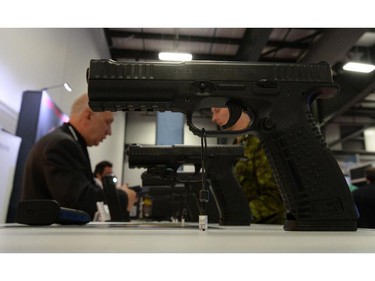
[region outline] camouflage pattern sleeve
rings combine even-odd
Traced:
[[[244,147],[247,160],[238,162],[235,166],[234,173],[244,191],[249,203],[253,218],[253,223],[274,224],[283,224],[284,222],[285,211],[283,202],[278,188],[274,180],[273,175],[264,151],[258,138],[250,135],[244,135],[246,136],[241,136],[237,143],[241,143]]]

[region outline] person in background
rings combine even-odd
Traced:
[[[244,135],[236,138],[233,144],[243,144],[245,151],[246,161],[238,161],[234,168],[234,173],[248,200],[250,209],[253,217],[253,223],[266,224],[283,224],[285,219],[285,208],[278,188],[276,184],[270,167],[264,151],[261,146],[259,139],[251,135]],[[229,112],[228,108],[212,108],[212,121],[221,127],[226,124],[229,119]],[[249,126],[251,121],[249,116],[244,111],[239,119],[229,130],[235,131],[244,129]]]
[[[114,174],[113,169],[113,165],[110,161],[105,160],[100,162],[95,166],[94,173],[94,177],[97,184],[102,187],[102,180],[100,179],[106,175],[112,175]],[[135,191],[128,187],[128,184],[124,184],[117,186],[117,188],[122,190],[127,193],[128,199],[128,204],[127,209],[130,213],[134,205],[138,200],[137,194]]]
[[[69,121],[40,139],[32,148],[26,160],[25,167],[21,200],[40,199],[49,199],[56,200],[63,207],[82,210],[88,213],[93,219],[97,209],[97,202],[104,202],[105,197],[102,189],[96,184],[92,173],[90,160],[87,147],[94,146],[98,146],[107,136],[111,135],[111,126],[114,119],[113,113],[108,111],[102,112],[93,112],[88,105],[88,94],[83,94],[73,103]],[[125,191],[118,190],[121,203],[125,210],[128,203],[128,197]]]
[[[105,160],[100,162],[95,166],[94,173],[93,171],[95,181],[98,185],[102,187],[102,183],[101,179],[106,175],[109,175],[114,174],[113,171],[113,164],[110,162]]]
[[[367,184],[365,186],[361,186],[356,190],[352,192],[355,204],[359,213],[359,217],[357,221],[357,226],[360,228],[375,228],[375,167],[368,167],[365,172]]]

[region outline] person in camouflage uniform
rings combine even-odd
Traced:
[[[250,209],[253,217],[252,223],[275,224],[283,224],[285,219],[285,211],[282,199],[278,188],[276,184],[269,164],[264,151],[258,138],[251,135],[244,135],[235,139],[234,143],[241,144],[244,146],[245,154],[247,160],[237,162],[234,168],[234,173],[248,200]],[[225,124],[229,118],[229,112],[227,108],[212,108],[212,121],[221,126]],[[250,122],[248,115],[243,113],[235,125],[228,130],[239,130],[247,127]]]

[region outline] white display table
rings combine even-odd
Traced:
[[[360,229],[354,232],[290,232],[284,231],[281,225],[222,226],[216,225],[210,225],[207,231],[199,231],[197,224],[186,223],[183,227],[178,223],[141,223],[133,222],[116,224],[110,223],[91,223],[81,226],[66,226],[56,225],[39,227],[14,224],[5,224],[0,226],[0,252],[5,253],[371,253],[375,252],[375,230],[369,229]]]

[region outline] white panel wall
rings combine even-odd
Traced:
[[[373,152],[375,152],[375,128],[369,128],[364,131],[365,145],[366,151]]]
[[[126,138],[125,140],[127,144],[156,144],[156,113],[140,112],[130,112],[127,114],[126,131]]]
[[[109,58],[109,53],[106,43],[103,29],[36,28],[16,29],[0,28],[0,36],[1,40],[0,51],[0,126],[10,132],[15,133],[19,111],[21,106],[22,92],[26,90],[38,90],[46,87],[68,82],[73,89],[73,93],[68,93],[62,88],[48,90],[50,96],[65,113],[69,114],[71,104],[78,96],[87,91],[86,72],[91,59]],[[124,126],[125,122],[123,113],[118,113],[113,128],[113,135],[104,141],[102,145],[89,149],[92,166],[105,158],[113,162],[116,173],[121,177],[124,136]]]

